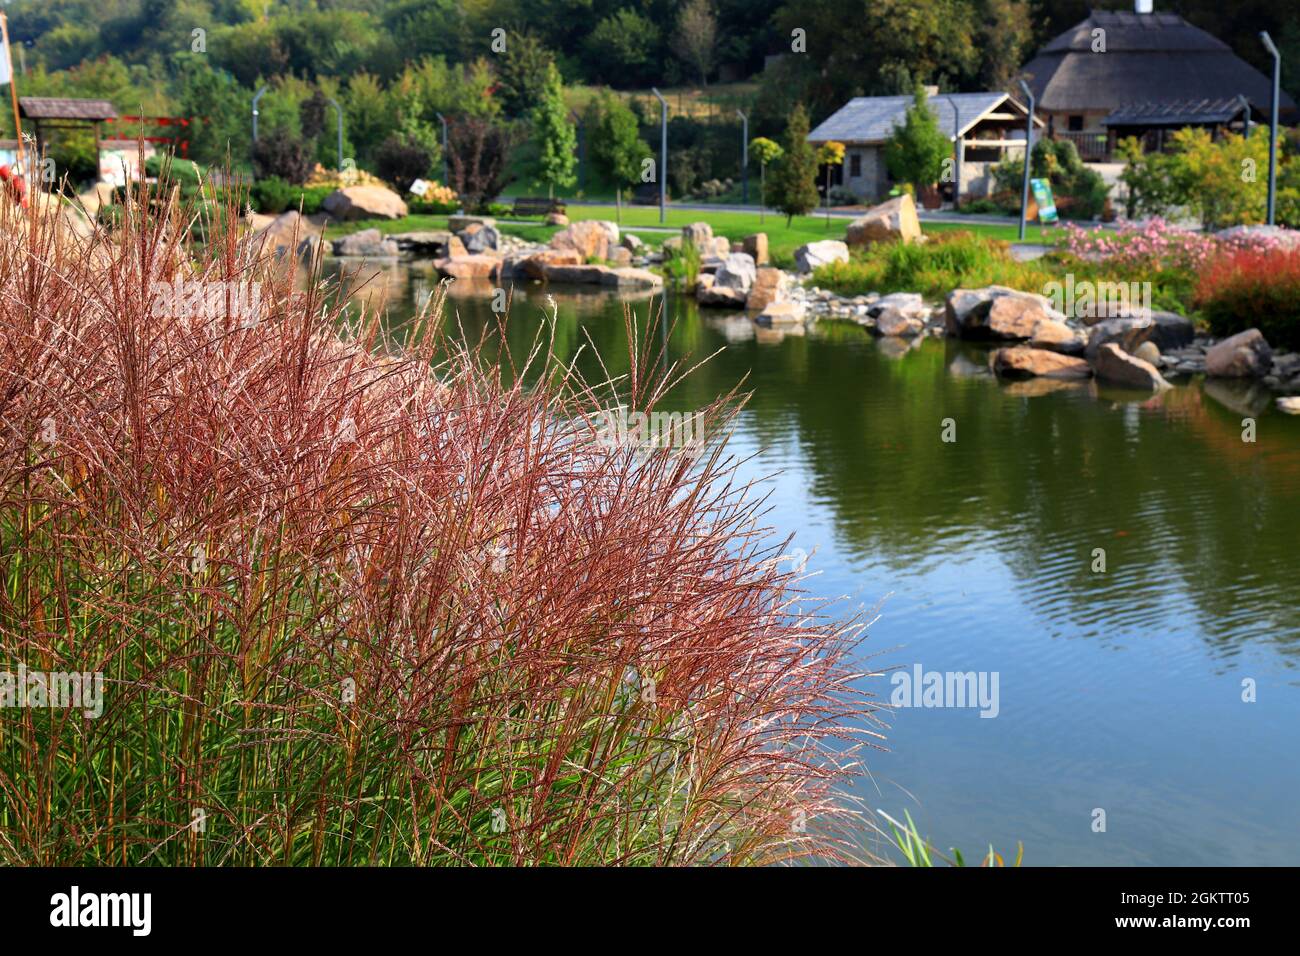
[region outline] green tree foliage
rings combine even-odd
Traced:
[[[589,77],[603,83],[624,85],[655,81],[658,70],[655,53],[661,41],[661,32],[654,22],[630,8],[622,8],[601,19],[584,44],[584,54],[589,67]]]
[[[546,78],[533,112],[533,134],[537,147],[536,174],[538,180],[547,184],[548,194],[553,196],[555,187],[567,187],[576,183],[577,140],[575,127],[570,118],[565,104],[563,83],[556,66],[552,63],[547,65]]]
[[[623,101],[608,90],[602,90],[588,108],[585,124],[588,130],[590,155],[601,175],[616,188],[616,205],[621,219],[622,189],[640,183],[644,160],[650,155],[648,147],[641,139],[635,115]]]
[[[545,91],[550,72],[555,66],[554,55],[536,36],[528,32],[508,33],[505,52],[499,56],[497,66],[497,94],[504,112],[508,117],[522,117],[528,115]]]
[[[885,159],[890,174],[895,181],[908,183],[917,188],[933,185],[940,178],[945,160],[952,156],[952,142],[939,129],[936,116],[929,106],[924,87],[918,86],[915,91],[913,104],[907,110],[904,123],[896,128],[885,144]]]
[[[1058,210],[1063,218],[1091,219],[1100,215],[1104,207],[1108,189],[1101,175],[1082,162],[1073,143],[1066,140],[1039,139],[1034,145],[1032,153],[1031,175],[1036,178],[1048,178],[1052,186]],[[999,191],[1014,196],[1014,207],[1019,209],[1023,184],[1023,159],[1015,159],[996,165],[992,172]]]
[[[787,129],[783,158],[777,166],[774,187],[774,206],[787,215],[787,227],[795,215],[804,215],[815,208],[819,199],[816,182],[818,168],[816,155],[812,146],[807,140],[809,129],[808,113],[800,104],[791,115]]]

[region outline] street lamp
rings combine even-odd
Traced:
[[[262,96],[268,91],[269,87],[264,85],[257,91],[252,99],[252,140],[256,143],[258,136],[258,115],[259,117],[258,103]]]
[[[1033,140],[1033,124],[1035,105],[1035,100],[1031,90],[1022,78],[1019,82],[1028,102],[1027,111],[1026,141],[1022,190],[1022,203],[1020,212],[1019,231],[1019,240],[1025,240],[1027,209],[1029,198],[1030,180]]]
[[[748,119],[745,113],[738,109],[736,113],[742,120],[742,203],[747,205],[748,199]]]
[[[667,163],[667,115],[668,105],[665,99],[656,88],[652,88],[652,92],[661,104],[661,143],[660,166],[658,172],[660,188],[660,223],[664,223],[666,216],[666,185]]]
[[[332,98],[328,98],[328,102],[331,103],[336,111],[337,119],[337,133],[338,167],[339,171],[343,172],[343,114],[340,105],[336,99]]]
[[[1279,129],[1279,115],[1281,55],[1267,31],[1261,31],[1260,38],[1267,51],[1272,55],[1274,64],[1273,72],[1269,152],[1269,171],[1267,205],[1267,222],[1270,226],[1275,224],[1276,177],[1277,146]]]
[[[961,140],[959,110],[953,95],[949,95],[947,98],[954,112],[954,175],[953,210],[959,209],[959,200],[961,180],[961,171],[963,148]]]
[[[443,187],[449,187],[448,156],[448,124],[442,113],[435,113],[441,124],[442,137],[443,173]]]

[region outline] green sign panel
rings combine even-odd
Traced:
[[[1049,180],[1044,178],[1031,178],[1031,186],[1038,209],[1038,218],[1041,223],[1054,223],[1059,221]]]

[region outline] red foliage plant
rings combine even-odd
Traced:
[[[1216,335],[1229,335],[1253,327],[1258,328],[1272,345],[1300,350],[1300,249],[1241,248],[1228,250],[1211,257],[1200,270],[1194,300]]]
[[[863,748],[879,740],[878,708],[851,662],[863,625],[810,600],[764,527],[762,491],[742,482],[717,441],[703,457],[603,442],[590,414],[615,385],[587,386],[551,357],[545,329],[524,364],[539,375],[505,375],[478,345],[442,330],[440,294],[401,345],[387,340],[377,315],[351,315],[313,278],[303,283],[238,222],[236,197],[226,195],[202,249],[187,245],[188,215],[165,183],[132,196],[113,234],[65,229],[66,217],[0,204],[0,657],[8,668],[103,675],[102,711],[26,706],[0,708],[0,860],[10,864],[720,864],[863,859],[864,819],[847,794]],[[624,393],[653,408],[670,383],[634,356]],[[717,433],[738,405],[724,396],[706,415]]]

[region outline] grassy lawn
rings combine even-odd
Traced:
[[[795,217],[788,227],[784,215],[769,212],[761,222],[758,213],[667,209],[666,224],[673,232],[654,231],[660,227],[658,207],[624,205],[620,221],[623,229],[634,233],[646,243],[657,247],[667,236],[678,234],[681,227],[697,221],[708,221],[716,233],[737,240],[758,231],[767,232],[770,253],[777,265],[792,265],[794,249],[806,243],[826,239],[842,239],[848,222],[845,218],[832,219],[828,225],[824,217],[814,216]],[[373,220],[334,224],[326,230],[326,237],[333,238],[363,229],[376,228],[385,234],[427,230],[446,230],[447,216],[413,215],[401,220]],[[1015,242],[1018,230],[1016,224],[964,223],[926,223],[923,230],[931,235],[963,230],[987,238]],[[536,242],[546,242],[557,229],[538,223],[522,225],[503,223],[499,227],[506,233]],[[570,220],[616,220],[616,207],[611,206],[569,206]],[[1051,243],[1060,230],[1030,225],[1025,241]]]

